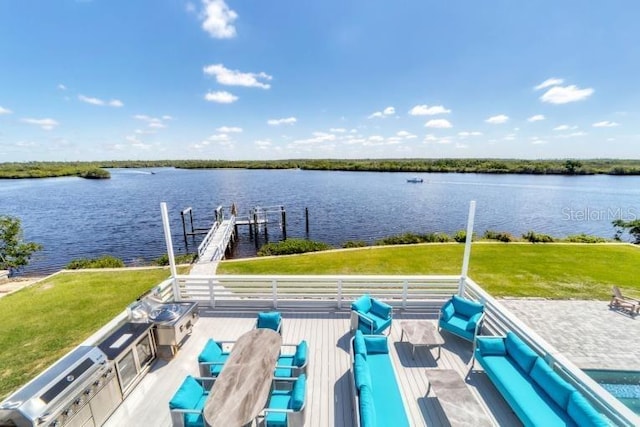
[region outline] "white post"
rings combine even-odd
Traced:
[[[170,227],[167,206],[165,202],[162,202],[160,206],[161,206],[161,210],[163,225],[168,256],[171,274],[171,277],[173,281],[173,296],[175,301],[180,301],[179,289],[177,279],[177,273],[174,256]]]
[[[459,287],[459,295],[464,297],[466,281],[468,270],[471,250],[474,222],[476,202],[471,200],[469,208],[468,221],[467,225],[465,246],[464,253],[462,269]]]

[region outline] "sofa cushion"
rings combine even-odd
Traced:
[[[370,373],[368,365],[365,358],[360,354],[356,354],[354,362],[354,369],[355,385],[358,390],[363,386],[361,385],[366,384],[370,387],[372,386]]]
[[[204,423],[202,412],[200,413],[184,413],[184,427],[203,427]],[[194,409],[202,410],[208,398],[208,394],[204,394],[200,399],[198,403]]]
[[[392,310],[391,306],[381,301],[375,299],[371,299],[371,305],[370,312],[374,314],[378,317],[382,319],[386,319],[390,318]]]
[[[539,356],[535,352],[516,335],[512,332],[508,332],[505,341],[505,345],[507,352],[526,374],[528,374]]]
[[[582,427],[604,427],[609,425],[602,415],[595,410],[592,406],[578,391],[574,391],[569,398],[567,409],[569,415],[576,424]]]
[[[296,411],[300,411],[303,406],[305,402],[306,388],[306,374],[301,374],[294,383],[293,388],[291,394],[291,400],[290,405],[292,410]]]
[[[500,337],[492,338],[494,337],[479,337],[476,342],[478,350],[482,356],[497,355],[505,355],[506,351],[504,339]]]
[[[296,347],[296,351],[293,357],[293,364],[298,367],[302,367],[307,361],[308,346],[306,340],[302,340]]]
[[[451,300],[450,300],[441,307],[441,314],[442,312],[441,320],[445,321],[445,322],[449,320],[454,314],[455,313],[455,309]]]
[[[354,301],[351,305],[351,309],[354,310],[364,313],[368,313],[370,310],[372,305],[370,295],[366,294]]]
[[[452,298],[452,302],[456,313],[458,313],[464,316],[468,319],[475,314],[484,310],[484,306],[482,304],[466,299],[460,297],[455,294]]]
[[[542,388],[552,399],[561,408],[566,410],[570,395],[575,391],[575,388],[565,381],[557,374],[553,370],[542,358],[538,357],[531,370],[530,375],[534,382]]]
[[[467,331],[470,331],[474,333],[477,325],[483,313],[479,312],[469,318],[466,328]]]
[[[360,427],[376,427],[376,414],[371,387],[365,384],[360,390],[359,402],[360,418]]]
[[[257,328],[266,328],[274,330],[277,330],[281,319],[281,314],[278,312],[263,312],[258,314]]]
[[[291,399],[288,392],[283,390],[277,390],[272,392],[269,402],[268,408],[279,409],[289,409]],[[265,419],[268,426],[281,427],[287,427],[287,413],[283,412],[267,412]]]
[[[370,354],[367,358],[372,384],[372,392],[376,415],[376,424],[380,426],[406,427],[411,426],[407,418],[403,401],[398,382],[390,355],[381,353],[379,354]]]
[[[205,391],[201,385],[189,374],[185,379],[180,387],[176,392],[169,403],[170,409],[195,409],[200,399],[205,393]]]
[[[388,347],[388,342],[386,337],[382,336],[369,336],[364,338],[365,345],[367,350],[367,354],[385,354],[389,352]]]
[[[367,351],[365,343],[363,334],[360,330],[356,330],[354,340],[354,353],[357,354],[362,354],[365,358],[366,360],[366,355]]]
[[[221,354],[215,361],[216,363],[210,365],[210,372],[212,376],[217,377],[221,372],[224,366],[224,361],[225,363],[229,356],[228,354]]]
[[[204,348],[198,357],[198,362],[212,362],[216,361],[222,353],[222,349],[220,345],[212,339],[209,339],[206,344]]]
[[[454,314],[449,320],[445,322],[441,320],[439,324],[440,327],[464,338],[471,341],[473,340],[474,334],[466,330],[467,320],[461,317],[456,314]]]
[[[280,356],[277,361],[277,367],[275,371],[275,376],[281,378],[285,378],[292,377],[293,373],[291,366],[293,366],[293,356]]]

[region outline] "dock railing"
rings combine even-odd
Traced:
[[[201,257],[203,256],[207,248],[214,236],[220,224],[216,221],[217,222],[214,222],[211,228],[203,240],[198,247],[198,256]]]
[[[350,302],[366,292],[389,303],[396,309],[413,310],[436,314],[443,303],[460,289],[461,276],[402,276],[338,275],[302,276],[286,275],[260,276],[238,275],[221,275],[217,276],[180,276],[163,282],[157,287],[163,300],[186,300],[213,307],[253,310],[279,308],[349,310]],[[511,330],[526,342],[553,367],[556,372],[579,390],[604,414],[617,426],[640,426],[640,418],[588,376],[471,279],[467,278],[463,284],[466,298],[481,301],[485,306],[486,318],[483,328],[483,335],[502,335]],[[174,289],[178,289],[178,294],[174,294]]]

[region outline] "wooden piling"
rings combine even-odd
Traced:
[[[306,234],[309,234],[309,212],[308,207],[305,207],[305,222]]]
[[[281,206],[281,219],[282,225],[283,239],[285,240],[287,239],[286,222],[286,212],[283,206]]]

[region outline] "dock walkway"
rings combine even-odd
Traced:
[[[191,270],[190,275],[214,275],[216,271],[218,263],[224,258],[227,249],[235,237],[236,218],[233,214],[229,219],[225,219],[220,222],[215,222],[198,248],[198,259]]]

